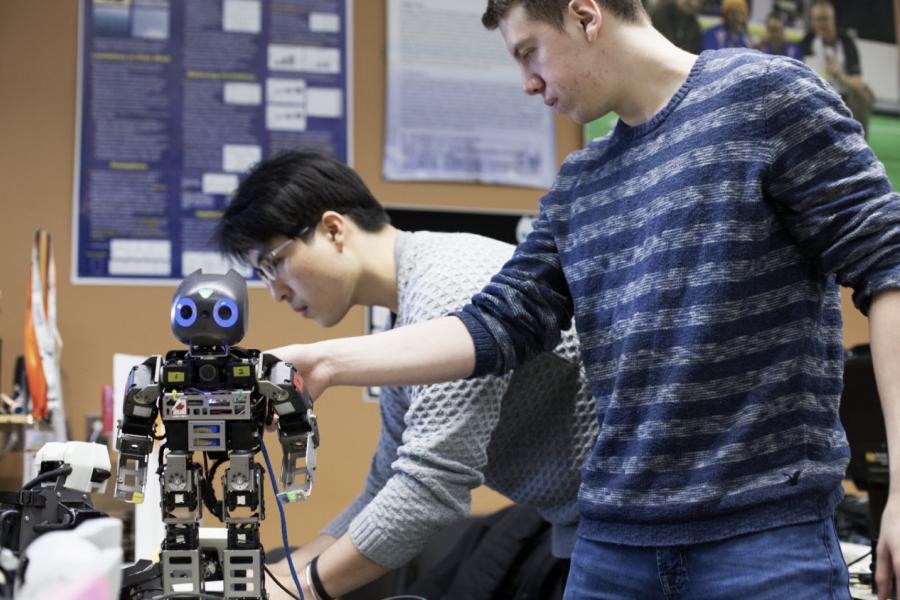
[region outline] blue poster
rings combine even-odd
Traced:
[[[210,233],[242,177],[253,164],[286,148],[320,148],[349,163],[350,140],[350,0],[82,0],[80,8],[78,126],[76,166],[73,275],[76,283],[135,283],[170,284],[200,267],[209,272],[224,272],[229,266],[209,244]]]

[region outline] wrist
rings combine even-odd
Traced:
[[[302,576],[300,578],[301,586],[303,594],[305,600],[321,600],[316,595],[314,590],[310,582],[310,562],[304,567]]]
[[[333,597],[326,590],[322,582],[318,572],[318,555],[309,562],[307,567],[308,585],[315,600],[333,600]]]

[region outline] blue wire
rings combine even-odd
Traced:
[[[299,595],[300,600],[304,600],[304,595],[293,562],[287,535],[286,519],[284,511],[283,505],[278,495],[278,488],[274,477],[274,473],[270,459],[264,441],[260,440],[262,453],[267,466],[269,478],[275,495],[275,499],[280,513],[282,538],[286,556],[293,580]]]

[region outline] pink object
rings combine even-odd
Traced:
[[[113,424],[114,404],[113,387],[109,384],[105,384],[102,389],[102,394],[101,398],[102,406],[102,415],[103,433],[111,434],[113,430]]]

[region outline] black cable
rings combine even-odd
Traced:
[[[47,481],[53,480],[60,476],[68,476],[73,470],[71,465],[64,465],[57,468],[40,474],[36,477],[24,485],[22,489],[25,490],[29,490]]]
[[[871,556],[872,552],[870,549],[869,551],[853,560],[853,561],[847,564],[848,569],[849,567],[858,563],[864,559],[870,556]]]
[[[222,521],[222,510],[221,503],[216,496],[213,484],[214,477],[217,470],[226,459],[220,458],[214,461],[212,466],[207,472],[201,490],[201,496],[204,504],[207,508],[218,520]],[[204,453],[204,460],[206,458]]]
[[[295,594],[283,584],[280,581],[270,570],[267,565],[264,564],[263,567],[265,571],[270,577],[275,584],[292,598],[299,600],[299,597]]]
[[[75,522],[76,518],[74,511],[63,504],[59,504],[59,509],[65,509],[66,512],[63,519],[58,523],[52,523],[48,522],[42,523],[35,523],[33,527],[34,531],[40,533],[68,529]]]
[[[162,444],[159,449],[158,456],[158,464],[156,472],[157,475],[162,475],[164,468],[164,457],[168,447],[168,444]]]
[[[207,488],[209,485],[209,464],[208,457],[206,452],[201,452],[203,460],[203,467],[202,471],[203,475],[202,479],[200,483],[201,487],[200,491],[202,503],[206,506],[209,511],[213,512],[208,503],[207,492]]]
[[[4,547],[10,547],[13,545],[5,539],[7,536],[6,531],[6,520],[20,514],[18,510],[14,509],[9,509],[0,513],[0,544]]]

